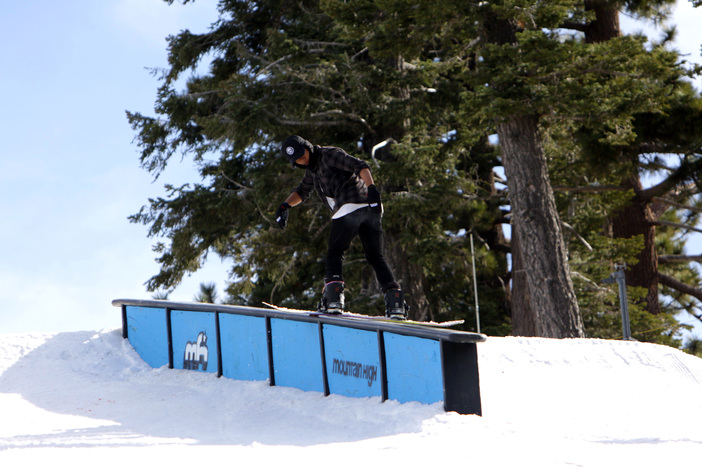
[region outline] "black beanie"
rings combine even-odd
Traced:
[[[293,135],[285,139],[281,147],[281,154],[290,161],[293,167],[295,167],[295,161],[304,155],[305,149],[309,150],[311,155],[313,151],[313,147],[310,142],[299,136]]]

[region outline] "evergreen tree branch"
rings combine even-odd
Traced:
[[[651,224],[658,226],[667,226],[686,230],[691,231],[702,233],[702,229],[697,228],[693,226],[662,220],[657,220]]]
[[[294,265],[296,261],[296,257],[294,255],[290,257],[290,261],[286,262],[282,271],[280,275],[276,279],[272,288],[269,299],[270,303],[275,304],[274,296],[278,288],[282,283],[286,275]]]
[[[594,250],[590,244],[576,231],[574,227],[567,223],[561,220],[561,225],[566,228],[571,232],[572,232],[575,237],[591,252]]]
[[[340,119],[326,120],[321,120],[321,118],[330,117],[337,117],[355,122],[361,124],[365,130],[375,137],[376,131],[371,127],[365,119],[357,115],[345,113],[340,110],[332,110],[311,115],[309,116],[312,118],[320,118],[320,120],[299,120],[287,118],[275,118],[280,124],[301,127],[313,127],[338,126]]]
[[[570,21],[563,21],[560,26],[562,29],[566,29],[573,30],[581,32],[585,32],[588,28],[586,24],[579,23]]]
[[[669,287],[684,294],[692,296],[701,301],[702,301],[702,290],[699,289],[686,284],[670,276],[664,274],[658,273],[658,278],[661,284],[665,286]]]
[[[257,197],[253,197],[253,202],[256,208],[260,215],[266,222],[272,226],[276,224],[272,219],[268,218],[260,206],[256,198]],[[220,171],[220,173],[225,179],[245,192],[249,192],[253,189],[244,185],[232,179],[225,174],[224,171]]]
[[[665,179],[656,185],[640,191],[637,195],[645,201],[649,201],[655,198],[669,193],[674,190],[679,182],[679,178],[674,175],[672,175]]]
[[[677,169],[665,179],[656,185],[643,190],[637,194],[643,201],[649,201],[656,197],[659,197],[675,191],[681,192],[693,185],[698,177],[702,166],[702,159],[698,158],[692,161],[683,161]],[[678,187],[682,184],[686,185],[681,188]]]
[[[282,57],[270,63],[263,68],[257,73],[255,78],[257,79],[262,76],[266,74],[270,69],[284,61],[294,57],[294,54],[289,54],[287,55]]]
[[[702,263],[702,254],[698,255],[659,255],[658,259],[661,264],[674,263],[680,263],[695,262]]]
[[[621,186],[615,185],[603,185],[583,186],[575,187],[558,185],[553,187],[554,192],[581,193],[599,193],[613,191],[625,191],[629,189]]]
[[[671,206],[677,208],[692,211],[698,212],[702,212],[702,207],[693,206],[679,203],[667,198],[655,197],[654,196],[653,201]]]

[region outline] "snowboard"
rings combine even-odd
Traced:
[[[367,320],[378,321],[402,325],[415,325],[442,328],[449,328],[458,325],[463,324],[465,320],[459,320],[440,322],[428,322],[409,320],[397,320],[382,316],[371,316],[349,312],[335,313],[329,313],[321,311],[317,311],[289,308],[263,302],[265,306],[276,310],[304,314],[310,316],[316,316],[346,318],[360,320]]]

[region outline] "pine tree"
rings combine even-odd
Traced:
[[[427,57],[424,46],[415,51],[371,52],[371,44],[384,38],[358,36],[312,3],[301,5],[269,1],[222,3],[222,16],[211,32],[197,36],[185,31],[169,39],[169,69],[164,75],[156,109],[163,119],[130,113],[129,120],[139,135],[143,166],[157,176],[176,152],[183,150],[199,164],[203,183],[171,188],[168,197],[153,200],[130,220],[150,226],[150,235],[166,238],[168,242],[156,245],[162,270],[149,281],[149,288],[173,288],[187,272],[196,270],[210,251],[234,262],[229,295],[256,306],[262,300],[302,307],[313,307],[321,287],[329,216],[320,203],[310,200],[292,212],[287,231],[279,232],[271,216],[302,175],[278,157],[279,142],[290,133],[300,133],[314,143],[338,146],[368,161],[383,193],[385,209],[386,254],[408,296],[414,319],[433,318],[441,314],[473,316],[464,305],[471,290],[470,253],[465,226],[457,223],[478,212],[486,221],[486,232],[492,232],[501,213],[496,199],[485,201],[472,197],[476,183],[475,166],[467,161],[460,137],[450,135],[453,126],[440,121],[456,111],[455,97],[445,92],[432,93],[429,85],[438,79],[437,70],[418,66]],[[349,305],[354,311],[374,313],[379,309],[379,292],[358,245],[353,245],[345,258]],[[483,249],[478,252],[482,276],[492,282],[506,271],[505,252]],[[499,292],[483,310],[493,318],[484,322],[488,329],[501,330],[507,316]],[[190,78],[184,91],[175,89],[179,77],[209,54],[215,55],[208,74]],[[374,152],[373,147],[385,140],[390,143]],[[434,110],[430,104],[442,101],[441,110]],[[210,160],[216,151],[220,159]],[[442,81],[450,88],[449,78]]]
[[[628,129],[623,138],[603,138],[602,126],[589,124],[581,125],[576,134],[583,149],[589,182],[591,190],[600,193],[613,189],[630,195],[609,210],[603,221],[608,227],[604,233],[623,246],[625,242],[641,239],[642,244],[637,253],[627,261],[627,283],[633,289],[631,297],[638,297],[637,289],[645,294],[632,304],[642,318],[649,316],[642,331],[668,329],[667,335],[671,337],[678,326],[668,305],[669,316],[661,314],[664,310],[659,301],[659,293],[664,292],[685,302],[685,294],[692,292],[700,296],[695,287],[699,282],[695,273],[688,267],[677,272],[678,280],[664,273],[669,267],[660,268],[658,257],[660,248],[666,245],[660,241],[665,234],[656,232],[662,222],[670,226],[671,221],[664,221],[662,217],[679,218],[673,211],[688,206],[691,211],[697,209],[689,203],[695,191],[690,184],[697,176],[698,159],[694,154],[701,147],[693,129],[699,124],[699,104],[691,88],[684,78],[696,72],[694,68],[688,71],[678,64],[676,53],[665,51],[665,42],[672,38],[673,30],[665,40],[640,56],[659,61],[663,68],[639,81],[647,82],[645,94],[637,96],[639,80],[633,81],[628,92],[632,106],[628,104],[633,112],[622,112],[621,116],[630,116],[623,123]],[[577,24],[571,23],[568,27],[585,32],[585,42],[594,44],[620,40],[621,34],[618,24],[619,8],[625,7],[632,13],[649,18],[665,18],[668,1],[656,2],[632,2],[619,4],[610,2],[589,2],[595,14],[587,23]],[[646,174],[668,172],[657,185],[644,190],[640,179]],[[662,163],[661,153],[684,155],[676,168]],[[640,339],[653,339],[657,334],[636,335]],[[640,67],[643,72],[651,73],[655,68]],[[683,257],[665,256],[667,262]],[[637,100],[646,106],[636,108]],[[583,186],[573,189],[585,193]]]
[[[200,289],[199,291],[193,299],[196,302],[206,303],[213,304],[217,303],[218,298],[218,294],[216,288],[216,283],[213,282],[209,283],[200,283],[199,287]]]
[[[182,152],[200,165],[201,182],[170,188],[168,197],[151,200],[130,220],[150,226],[150,235],[167,239],[156,247],[162,268],[148,283],[150,288],[173,288],[187,272],[195,271],[210,252],[233,261],[231,284],[227,292],[239,302],[257,305],[263,300],[301,307],[312,307],[320,290],[329,219],[321,204],[311,200],[293,212],[286,232],[277,229],[271,215],[301,177],[278,157],[278,142],[291,133],[301,134],[315,143],[338,146],[370,162],[385,202],[386,254],[413,302],[414,318],[472,318],[469,232],[479,240],[478,258],[481,314],[489,315],[487,333],[506,334],[510,310],[514,333],[550,336],[583,336],[579,309],[586,309],[585,326],[600,337],[619,327],[609,314],[595,311],[616,308],[616,296],[597,284],[615,261],[633,265],[645,241],[639,234],[612,239],[602,225],[614,225],[611,214],[647,193],[622,183],[638,176],[631,156],[665,141],[666,150],[682,149],[682,162],[647,206],[657,215],[663,192],[668,206],[685,205],[694,194],[688,182],[696,180],[696,141],[677,129],[698,125],[695,97],[679,80],[684,74],[676,54],[661,47],[648,48],[642,38],[615,35],[618,5],[609,1],[499,2],[328,0],[301,4],[270,1],[220,1],[220,17],[210,32],[198,36],[185,31],[169,39],[169,69],[164,73],[156,108],[158,118],[128,113],[141,149],[141,165],[158,177],[175,153]],[[377,311],[379,294],[358,244],[348,252],[345,270],[353,311]],[[205,59],[212,61],[207,73],[190,77],[184,90],[177,89],[183,75]],[[695,279],[666,257],[671,280]],[[661,11],[664,2],[628,2],[641,12]],[[496,188],[494,166],[506,166],[507,191]],[[512,218],[512,246],[506,244],[500,226]],[[643,329],[658,327],[646,315],[636,316]],[[685,219],[669,213],[654,222],[678,223]],[[675,299],[690,307],[689,290]],[[669,242],[671,253],[683,251],[681,243]],[[506,255],[511,248],[513,269],[508,273]],[[632,299],[648,291],[645,287],[631,290]],[[498,146],[489,142],[488,135],[499,134]],[[562,33],[567,28],[583,35]]]

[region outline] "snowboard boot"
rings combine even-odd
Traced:
[[[386,307],[385,315],[389,318],[397,320],[407,320],[407,315],[408,307],[404,299],[404,294],[402,290],[398,289],[391,289],[385,292],[384,296]]]
[[[327,283],[324,287],[322,300],[320,304],[319,311],[324,313],[337,314],[342,314],[344,307],[344,281],[334,281]]]

